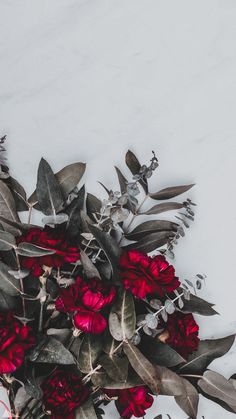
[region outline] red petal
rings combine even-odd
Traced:
[[[77,328],[87,333],[97,334],[101,333],[105,330],[107,323],[105,319],[101,314],[86,310],[81,310],[75,314],[74,317],[74,323]]]

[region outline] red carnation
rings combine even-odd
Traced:
[[[125,288],[130,290],[134,296],[141,298],[145,298],[148,294],[152,295],[156,294],[160,297],[164,296],[166,292],[171,292],[177,288],[180,284],[179,280],[175,275],[174,267],[167,262],[164,256],[156,256],[152,258],[141,252],[134,250],[123,253],[120,259],[121,277]]]
[[[5,313],[0,313],[0,374],[12,373],[13,372],[22,365],[24,358],[24,352],[35,344],[35,339],[32,333],[31,327],[24,325],[18,320],[14,316],[12,312]]]
[[[43,391],[43,402],[46,410],[51,412],[51,419],[74,419],[74,412],[89,396],[89,392],[88,388],[84,386],[81,379],[75,373],[58,368],[56,368],[52,374],[40,385]]]
[[[97,334],[103,332],[107,325],[107,321],[99,311],[108,305],[111,304],[115,297],[116,293],[115,287],[109,284],[105,284],[101,281],[97,279],[90,279],[88,283],[84,281],[78,276],[75,283],[66,289],[61,289],[60,295],[56,301],[56,309],[65,312],[76,312],[74,315],[74,323],[77,328],[87,333]]]
[[[52,250],[56,253],[40,257],[21,257],[21,261],[22,267],[29,269],[34,276],[40,276],[43,272],[42,266],[56,267],[57,268],[62,266],[66,263],[75,263],[79,258],[79,250],[75,247],[71,247],[65,240],[63,235],[54,229],[47,227],[43,230],[39,228],[33,228],[28,231],[26,235],[21,236],[17,239],[17,243],[24,242],[31,243],[36,245],[48,249]]]
[[[166,324],[166,328],[168,336],[168,338],[164,341],[172,347],[182,356],[187,359],[188,355],[197,350],[199,342],[198,333],[199,327],[195,321],[192,314],[185,314],[180,312],[176,312],[169,316]]]
[[[153,398],[148,392],[148,388],[144,386],[139,386],[141,387],[137,387],[121,390],[104,390],[108,397],[117,397],[115,403],[121,417],[127,419],[131,418],[134,414],[135,417],[144,417],[146,409],[150,408],[153,403]]]

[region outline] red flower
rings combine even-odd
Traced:
[[[134,296],[141,298],[145,298],[148,294],[152,295],[156,293],[159,297],[163,297],[166,292],[171,292],[177,288],[180,284],[179,280],[175,275],[174,267],[167,262],[164,256],[156,256],[152,258],[141,252],[134,250],[123,253],[120,259],[121,277],[125,288],[130,290]]]
[[[74,410],[78,408],[89,396],[89,392],[88,388],[84,386],[81,379],[75,373],[68,371],[63,370],[65,369],[56,368],[52,374],[48,377],[46,379],[41,385],[43,392],[43,402],[46,410],[50,411],[52,415],[50,417],[53,419],[74,419]]]
[[[24,242],[31,243],[41,247],[55,251],[56,253],[40,257],[21,257],[21,261],[22,267],[29,269],[34,276],[40,276],[43,272],[42,266],[45,265],[51,267],[60,267],[67,263],[72,263],[76,262],[79,258],[79,252],[76,247],[72,247],[65,241],[64,237],[55,230],[47,227],[43,230],[36,228],[31,228],[25,236],[21,236],[17,239],[17,243]]]
[[[60,294],[55,303],[57,311],[70,312],[76,312],[74,315],[74,323],[77,328],[87,333],[97,334],[103,332],[107,325],[107,321],[99,311],[110,304],[114,300],[116,293],[115,287],[104,283],[97,279],[90,279],[88,283],[84,281],[78,276],[75,283],[66,289],[61,289]]]
[[[153,403],[153,397],[148,393],[148,389],[144,386],[139,386],[141,387],[137,387],[121,390],[104,390],[108,397],[119,397],[115,402],[118,411],[122,418],[130,419],[133,415],[136,417],[143,417],[145,414],[145,410],[149,408]]]
[[[188,355],[197,350],[199,342],[198,333],[199,327],[195,321],[192,314],[185,314],[180,312],[176,312],[169,316],[166,325],[166,329],[168,333],[168,337],[165,342],[175,349],[180,355],[187,359]]]
[[[35,344],[35,339],[33,336],[31,327],[24,325],[18,320],[14,317],[12,312],[5,313],[0,313],[0,374],[12,373],[13,372],[22,365],[24,358],[24,352]]]

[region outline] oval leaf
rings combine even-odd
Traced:
[[[136,317],[133,297],[128,291],[124,290],[120,297],[113,306],[110,313],[109,320],[109,324],[110,332],[114,339],[118,341],[123,341],[127,339],[131,339],[134,334],[135,330],[136,322]]]
[[[70,351],[66,349],[64,345],[56,339],[52,337],[48,337],[45,344],[38,349],[37,347],[30,352],[30,359],[32,362],[49,363],[66,365],[70,365],[75,363],[74,358]]]
[[[159,191],[155,193],[150,193],[150,197],[153,199],[158,200],[163,200],[172,198],[177,196],[187,191],[192,188],[195,184],[188,184],[190,185],[176,186],[172,187],[168,187]]]
[[[101,279],[100,275],[97,269],[85,252],[82,249],[80,252],[80,258],[83,268],[84,273],[87,278],[97,278]]]
[[[188,300],[184,300],[184,305],[181,311],[187,313],[194,313],[206,316],[210,316],[218,314],[213,308],[213,304],[197,296],[190,293],[190,299]],[[177,289],[182,292],[181,288]]]
[[[178,396],[175,396],[175,400],[176,402],[183,411],[192,419],[197,419],[198,406],[199,400],[199,396],[197,391],[193,385],[188,381],[184,379],[185,393],[186,393],[183,397],[182,395]]]
[[[145,355],[152,363],[167,367],[173,367],[181,364],[187,361],[183,358],[173,349],[167,344],[163,343],[157,339],[150,338],[145,334],[142,338],[142,345],[141,347],[142,351]]]
[[[78,184],[82,178],[84,174],[86,168],[86,164],[84,163],[78,162],[66,166],[58,172],[55,175],[61,189],[63,196],[64,199],[68,199],[67,198],[69,194]]]
[[[125,157],[126,163],[127,165],[133,175],[134,175],[138,174],[141,168],[141,165],[139,161],[135,155],[134,154],[134,153],[129,150],[128,151],[126,154],[126,159]],[[146,181],[140,180],[139,182],[143,188],[146,193],[148,193],[148,186]]]
[[[150,221],[147,221],[141,224],[136,227],[130,232],[125,235],[125,237],[129,240],[139,240],[143,238],[143,237],[155,232],[168,231],[176,232],[178,227],[178,224],[173,222],[162,220],[154,220]]]
[[[75,419],[98,419],[97,415],[95,411],[93,403],[91,399],[89,399],[80,406],[75,412]]]
[[[154,394],[159,394],[161,385],[160,378],[158,373],[155,368],[140,351],[138,348],[129,342],[124,342],[123,345],[124,351],[127,356],[129,360],[131,365],[135,371],[141,378],[146,385],[151,389]]]
[[[16,243],[15,241],[15,237],[10,233],[6,231],[2,231],[1,229],[0,234],[0,251],[6,251],[10,250],[14,247]]]
[[[87,334],[83,339],[79,350],[78,363],[80,371],[84,373],[89,373],[93,370],[95,362],[96,362],[102,350],[102,342],[100,338],[100,337]]]
[[[5,264],[2,262],[0,262],[0,290],[1,290],[5,293],[11,296],[15,296],[20,294],[21,290],[20,292],[19,280],[18,280],[8,272],[10,268]]]
[[[127,358],[123,357],[123,358],[114,354],[113,356],[104,355],[100,357],[98,362],[100,363],[105,370],[109,377],[114,380],[117,381],[125,382],[127,380],[128,372],[128,367],[129,363]]]

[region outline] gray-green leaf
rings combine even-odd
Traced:
[[[42,158],[40,162],[38,170],[37,185],[36,189],[37,197],[40,207],[45,215],[51,215],[55,214],[60,210],[61,210],[64,199],[60,187],[59,183],[50,166],[45,159]]]
[[[40,257],[52,254],[56,253],[55,252],[54,250],[47,249],[30,243],[24,242],[20,242],[17,249],[17,253],[22,256],[31,257]]]
[[[20,292],[19,280],[18,280],[13,276],[9,274],[9,267],[5,264],[2,262],[0,262],[0,290],[1,290],[5,293],[11,296],[15,296],[20,294],[21,290]]]
[[[67,349],[65,347],[61,342],[56,339],[52,337],[48,337],[44,345],[38,349],[37,347],[31,351],[30,356],[30,360],[33,362],[62,364],[63,365],[70,365],[75,363],[74,358],[70,351]]]
[[[204,392],[212,397],[219,399],[226,403],[235,413],[236,411],[236,390],[232,384],[224,377],[218,373],[213,371],[208,370],[204,373],[203,377],[198,381],[198,385]]]
[[[8,220],[14,222],[20,222],[19,216],[18,215],[16,211],[15,202],[10,190],[5,183],[1,180],[0,181],[0,216],[7,219]],[[2,220],[3,228],[14,235],[19,235],[21,231],[17,228],[6,223]]]
[[[109,320],[109,324],[110,332],[114,339],[118,341],[123,341],[129,339],[131,339],[134,334],[135,330],[136,322],[136,317],[133,297],[128,291],[124,290],[112,308],[110,313]]]
[[[150,197],[153,199],[158,200],[163,200],[172,198],[177,196],[187,191],[193,187],[195,185],[193,184],[188,184],[190,185],[176,186],[172,187],[168,187],[159,191],[155,193],[150,193]]]
[[[183,208],[184,205],[182,203],[174,202],[168,202],[166,203],[158,204],[154,206],[148,210],[143,213],[143,214],[147,215],[158,214],[168,211],[179,209]]]
[[[102,342],[100,337],[91,335],[87,333],[84,337],[80,346],[78,359],[78,363],[80,371],[86,374],[91,372],[93,370],[95,362],[96,362],[101,353],[102,349]]]
[[[1,229],[0,234],[0,251],[7,251],[12,249],[12,247],[14,247],[16,243],[14,235],[6,231],[2,231]]]

